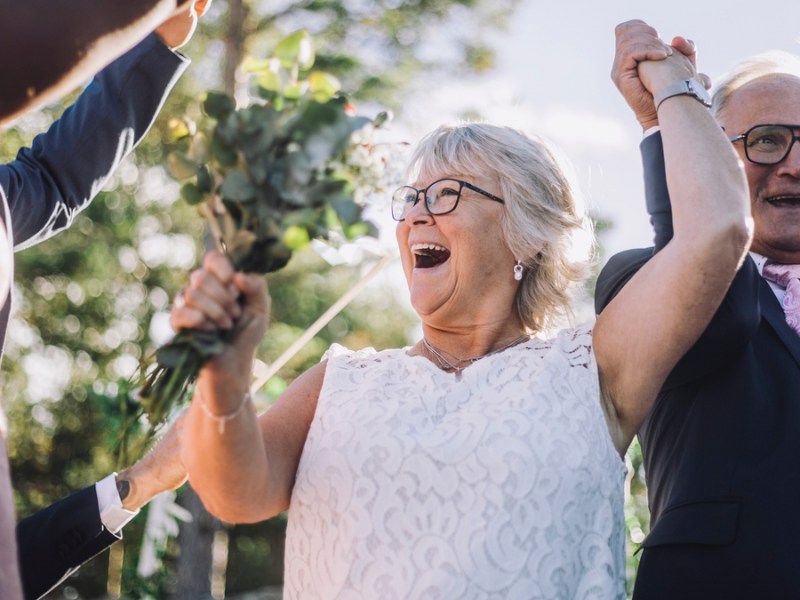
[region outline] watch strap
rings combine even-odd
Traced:
[[[691,96],[708,108],[711,108],[711,99],[706,89],[700,81],[693,79],[678,81],[666,86],[655,95],[654,100],[657,111],[661,104],[667,99],[674,96],[685,95]]]

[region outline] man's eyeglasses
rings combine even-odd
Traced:
[[[781,162],[788,156],[794,144],[800,137],[794,134],[794,131],[800,129],[800,125],[760,124],[751,128],[746,132],[728,139],[732,142],[744,141],[745,156],[750,162],[761,165],[773,165]]]
[[[490,199],[504,204],[504,200],[465,181],[453,179],[441,179],[432,183],[424,189],[419,189],[409,186],[400,187],[392,194],[392,218],[398,221],[404,220],[409,211],[418,203],[420,193],[424,196],[426,209],[432,215],[444,215],[455,210],[461,197],[462,191],[465,187]]]

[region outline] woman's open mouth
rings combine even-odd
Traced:
[[[420,243],[411,245],[411,249],[415,257],[415,268],[426,269],[435,267],[447,261],[450,256],[450,250],[436,244],[428,243]]]

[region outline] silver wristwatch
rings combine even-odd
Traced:
[[[694,98],[708,108],[712,105],[710,96],[708,92],[700,81],[693,79],[688,79],[670,84],[660,91],[654,98],[657,111],[661,103],[665,100],[671,97],[681,95],[687,95]]]

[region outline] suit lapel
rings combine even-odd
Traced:
[[[796,362],[800,367],[800,337],[786,323],[784,313],[774,293],[765,280],[761,279],[759,287],[761,310],[762,316],[771,326],[785,345]]]

